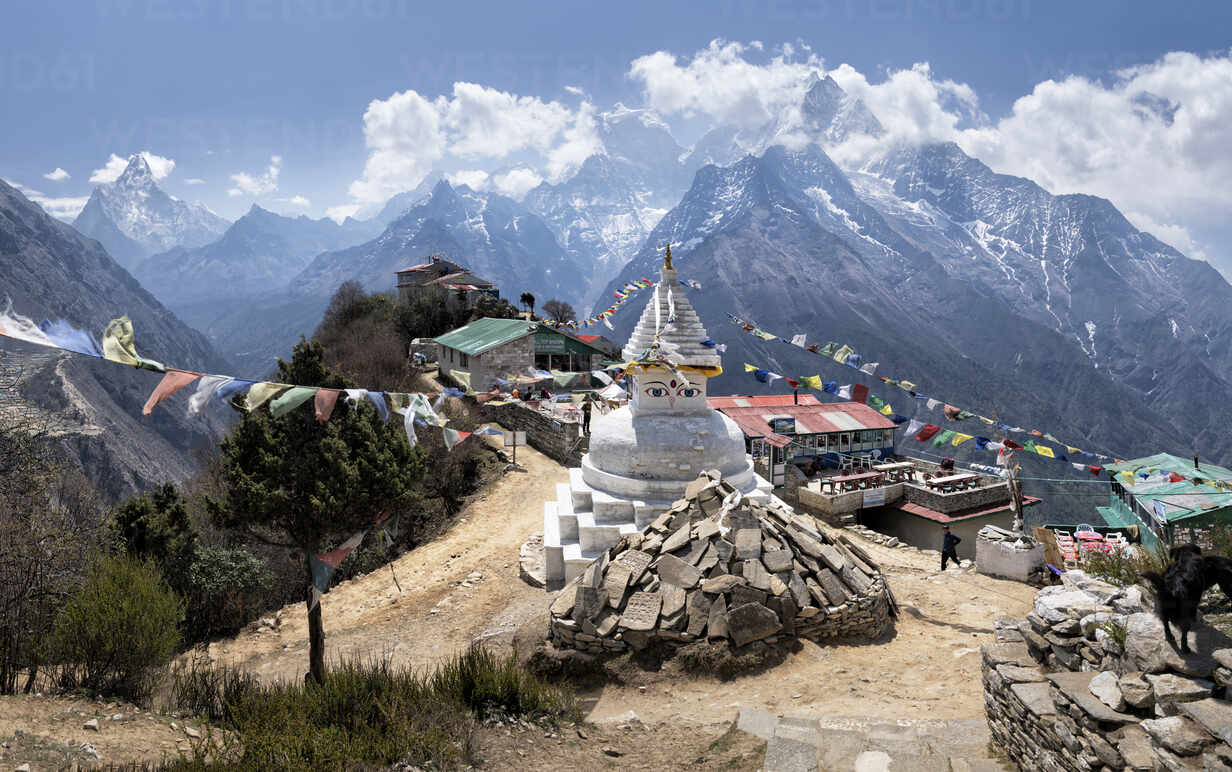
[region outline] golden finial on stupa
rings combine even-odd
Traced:
[[[674,270],[672,263],[671,252],[669,243],[666,248],[665,256],[664,267],[669,270]]]

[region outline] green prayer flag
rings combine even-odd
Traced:
[[[315,387],[308,387],[296,386],[280,395],[270,403],[270,413],[275,418],[279,418],[286,414],[314,396],[320,390]]]
[[[941,447],[950,444],[956,433],[951,430],[945,430],[936,435],[933,442],[934,447]]]

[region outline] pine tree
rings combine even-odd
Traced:
[[[309,660],[311,677],[320,683],[324,674],[324,632],[320,604],[311,605],[311,572],[307,555],[323,552],[354,532],[370,526],[381,516],[410,515],[417,505],[415,486],[423,471],[422,451],[409,447],[400,419],[384,423],[371,403],[365,400],[352,407],[340,396],[331,418],[323,424],[316,421],[312,399],[279,419],[273,419],[265,409],[247,414],[220,446],[224,479],[227,486],[226,501],[210,501],[209,510],[218,527],[241,528],[263,542],[297,550],[304,557],[310,645]],[[320,343],[302,341],[295,346],[291,362],[278,361],[278,382],[343,389],[352,385],[326,368]]]

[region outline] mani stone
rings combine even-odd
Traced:
[[[728,518],[728,525],[732,532],[736,532],[742,530],[760,530],[758,519],[752,512],[742,509],[729,513]]]
[[[707,550],[704,557],[695,565],[699,571],[705,574],[712,568],[719,564],[719,559],[714,548]]]
[[[718,522],[712,518],[708,518],[697,523],[696,538],[704,541],[708,541],[712,537],[720,533],[720,527]]]
[[[675,551],[689,542],[690,536],[690,526],[686,523],[670,535],[662,545],[661,552],[668,553]]]
[[[570,614],[575,604],[578,586],[576,582],[568,585],[562,589],[557,597],[552,603],[550,607],[550,611],[553,616],[560,617],[566,617]]]
[[[719,594],[727,592],[737,586],[746,584],[746,579],[741,576],[726,574],[707,580],[700,585],[703,592],[713,594]]]
[[[734,552],[734,547],[732,543],[721,538],[713,543],[715,552],[720,562],[726,564],[731,558]]]
[[[620,622],[623,627],[635,631],[648,631],[654,629],[659,617],[662,599],[660,593],[635,592],[630,598],[622,615]]]
[[[662,586],[662,602],[661,613],[663,617],[672,617],[683,610],[687,599],[687,594],[683,589],[672,584],[668,583]]]
[[[744,585],[738,585],[732,589],[729,606],[733,608],[738,605],[742,605],[746,603],[764,603],[767,597],[766,593]]]
[[[760,557],[761,551],[761,531],[757,528],[745,528],[735,532],[735,557],[741,560],[756,559]]]
[[[777,615],[767,607],[759,603],[747,603],[733,608],[728,612],[729,635],[737,647],[768,637],[781,629]]]
[[[841,572],[846,565],[846,563],[842,556],[833,546],[826,544],[820,545],[821,558],[834,572]]]
[[[623,601],[626,590],[630,582],[631,574],[629,567],[614,562],[608,568],[605,579],[604,588],[608,595],[608,603],[612,609],[619,609]]]
[[[587,619],[593,619],[607,603],[607,591],[583,585],[578,588],[576,601],[573,610],[573,619],[579,623]]]
[[[681,554],[680,557],[689,564],[697,566],[709,549],[709,542],[698,539],[692,542],[687,553]]]
[[[690,596],[688,604],[688,620],[687,633],[698,638],[706,627],[712,602],[703,592],[695,592]]]
[[[764,592],[769,592],[770,588],[770,577],[760,560],[754,559],[744,560],[742,574],[749,585]]]
[[[850,599],[850,595],[840,580],[828,569],[823,569],[817,574],[819,583],[824,589],[827,596],[831,599],[832,605],[840,605]]]
[[[623,553],[614,561],[629,568],[630,572],[629,584],[632,585],[639,583],[643,573],[649,565],[652,559],[651,555],[645,552],[637,550],[630,550]]]
[[[790,590],[798,606],[803,607],[808,606],[810,597],[808,589],[804,581],[795,571],[789,573],[787,583]]]
[[[764,552],[761,557],[763,563],[768,571],[772,573],[778,573],[792,570],[793,556],[791,551],[781,549]]]
[[[719,595],[715,600],[709,611],[708,624],[708,637],[712,640],[724,639],[728,637],[729,628],[726,601],[724,596]]]
[[[673,584],[686,590],[694,588],[700,579],[700,572],[693,566],[673,555],[665,554],[660,557],[657,567],[658,575],[664,583]]]

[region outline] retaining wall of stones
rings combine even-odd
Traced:
[[[1181,655],[1166,642],[1161,624],[1138,588],[1119,589],[1070,571],[1061,586],[1047,588],[1037,595],[1034,611],[1025,620],[997,619],[995,643],[982,648],[982,676],[986,713],[994,743],[1026,772],[1089,772],[1093,770],[1232,770],[1232,703],[1225,698],[1232,679],[1232,641],[1206,625],[1190,639],[1196,653]]]
[[[579,423],[559,421],[521,404],[511,403],[497,406],[481,405],[482,421],[498,423],[507,430],[525,431],[528,444],[545,455],[568,467],[580,466],[582,455],[588,450],[588,439],[580,436],[581,428]]]

